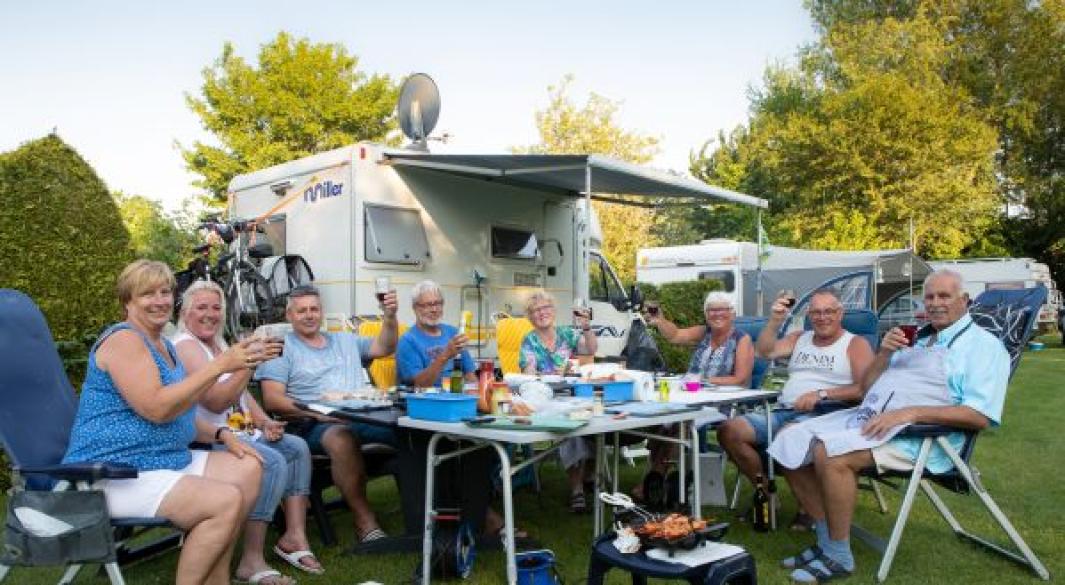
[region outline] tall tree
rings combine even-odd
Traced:
[[[188,226],[183,224],[179,217],[165,212],[159,203],[138,195],[126,195],[120,191],[113,194],[123,221],[130,236],[130,244],[137,257],[162,261],[176,270],[183,267],[197,241],[196,236]]]
[[[339,147],[362,140],[389,141],[389,132],[395,128],[394,112],[398,89],[388,76],[370,75],[358,70],[358,59],[339,44],[318,44],[283,32],[260,48],[257,67],[247,64],[229,42],[225,44],[220,59],[203,71],[204,83],[199,96],[186,95],[187,104],[217,141],[219,146],[197,142],[182,151],[188,169],[202,177],[197,183],[218,201],[224,201],[228,183],[235,175]]]
[[[994,178],[994,156],[998,148],[994,128],[966,90],[943,80],[941,73],[950,56],[937,23],[920,9],[912,19],[900,20],[890,17],[833,27],[823,35],[821,44],[807,51],[798,70],[770,68],[761,91],[752,92],[752,117],[747,130],[739,134],[737,144],[723,143],[706,168],[735,175],[744,191],[770,199],[775,240],[802,246],[841,249],[906,246],[909,219],[915,220],[918,252],[933,257],[955,256],[984,239],[993,222],[998,204]]]
[[[634,163],[648,163],[658,152],[658,138],[623,129],[615,118],[621,104],[592,92],[583,106],[575,105],[568,92],[574,77],[567,75],[558,85],[548,87],[549,101],[547,107],[536,112],[535,118],[541,142],[530,146],[512,148],[516,152],[539,154],[600,154]],[[593,206],[599,216],[604,238],[604,252],[624,282],[635,282],[635,255],[639,247],[656,245],[657,241],[652,232],[655,215],[652,209],[595,201]]]

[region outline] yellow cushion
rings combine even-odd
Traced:
[[[374,359],[368,369],[370,375],[375,385],[381,389],[387,389],[396,386],[397,370],[394,353],[383,357]],[[376,337],[381,331],[382,323],[378,320],[364,320],[359,325],[357,334],[364,337]],[[398,335],[400,336],[409,328],[402,323],[398,323]]]
[[[521,344],[526,334],[535,328],[527,318],[520,318],[506,317],[498,320],[496,326],[496,338],[500,367],[504,373],[520,373],[519,360]]]

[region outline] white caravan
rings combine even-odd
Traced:
[[[438,282],[445,293],[445,322],[457,324],[461,311],[472,311],[474,325],[470,332],[474,355],[496,357],[492,318],[500,314],[522,315],[525,295],[541,286],[557,297],[559,325],[571,323],[574,298],[588,298],[599,343],[598,357],[619,356],[633,321],[632,300],[599,250],[601,237],[590,203],[593,193],[622,193],[640,196],[714,199],[766,207],[764,200],[713,187],[697,181],[595,155],[474,155],[438,154],[359,143],[236,177],[229,183],[229,219],[255,219],[261,224],[276,254],[300,254],[310,263],[329,318],[372,317],[379,311],[374,294],[374,277],[388,276],[399,295],[401,323],[413,323],[410,286],[426,278]]]
[[[962,275],[966,291],[972,299],[986,290],[1031,288],[1042,283],[1047,289],[1047,301],[1041,309],[1038,318],[1039,325],[1046,326],[1056,322],[1058,310],[1061,305],[1061,297],[1047,265],[1030,258],[975,258],[965,259],[937,260],[929,263],[936,269],[947,268],[955,271]]]
[[[824,286],[832,286],[838,290],[849,308],[877,309],[889,299],[910,288],[913,282],[919,283],[931,269],[924,261],[907,250],[837,251],[811,250],[773,246],[759,268],[757,244],[727,239],[710,239],[691,245],[639,249],[636,268],[638,282],[659,285],[667,283],[701,280],[717,280],[721,285],[721,290],[731,296],[739,315],[765,315],[779,290],[794,289],[800,301],[814,289]]]

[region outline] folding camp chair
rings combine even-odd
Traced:
[[[522,341],[527,333],[533,330],[533,326],[529,320],[523,317],[502,316],[496,320],[496,341],[500,367],[503,373],[520,373],[520,349]]]
[[[980,474],[970,463],[978,432],[935,425],[912,425],[899,436],[921,437],[922,443],[913,471],[878,474],[871,470],[865,473],[878,479],[907,477],[905,493],[889,539],[886,543],[880,538],[857,526],[851,528],[855,536],[884,554],[876,576],[879,583],[886,580],[919,487],[957,536],[981,545],[1033,570],[1041,578],[1049,581],[1049,572],[1031,550],[989,494],[980,480]],[[980,294],[969,309],[974,321],[1000,338],[1011,356],[1011,377],[1018,363],[1021,352],[1033,334],[1033,325],[1046,298],[1046,289],[1041,286],[1032,289],[991,291]],[[975,493],[1021,554],[966,531],[934,490],[933,483],[958,494]],[[938,444],[953,462],[954,468],[947,473],[933,474],[925,468],[933,443]],[[948,434],[959,431],[965,432],[965,441],[960,451],[954,449],[947,439]]]
[[[101,479],[134,479],[138,472],[132,467],[102,463],[60,464],[67,446],[77,406],[75,394],[71,387],[45,319],[31,299],[21,292],[0,288],[0,440],[12,464],[16,489],[72,489],[89,492],[91,483]],[[124,583],[119,563],[155,553],[180,543],[180,532],[136,550],[128,549],[124,541],[132,537],[134,529],[168,527],[170,522],[160,518],[110,520],[117,534],[115,550],[102,562],[113,585]],[[68,583],[74,579],[81,565],[71,563],[59,583]],[[10,567],[0,565],[0,581],[4,578]]]

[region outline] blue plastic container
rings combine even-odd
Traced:
[[[592,397],[595,386],[602,386],[604,390],[604,401],[609,402],[621,402],[633,400],[634,381],[627,381],[597,382],[581,382],[574,385],[574,395],[578,397]]]
[[[431,394],[413,394],[407,396],[407,413],[411,418],[444,422],[458,422],[466,418],[476,417],[476,397],[462,394],[442,393],[433,393]]]

